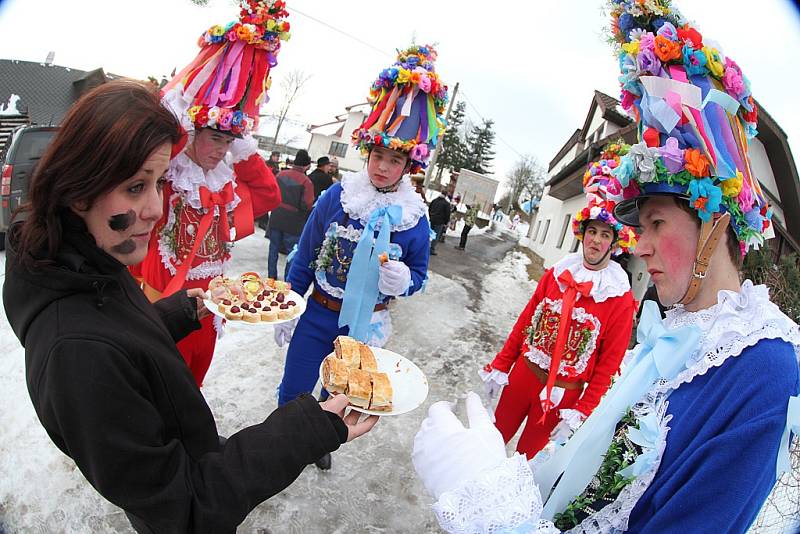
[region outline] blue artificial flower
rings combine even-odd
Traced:
[[[757,232],[761,232],[763,223],[763,218],[758,208],[755,208],[745,213],[745,219],[749,227],[757,231]]]
[[[411,56],[407,58],[406,63],[413,68],[415,66],[419,63],[419,58],[416,56]]]
[[[624,188],[628,186],[630,181],[635,175],[636,168],[632,157],[628,155],[620,157],[620,163],[616,168],[612,170],[612,174],[616,177],[622,187]]]
[[[629,35],[630,30],[634,27],[635,21],[632,15],[628,13],[623,13],[619,16],[618,23],[618,27],[623,36],[625,36],[625,39],[629,39],[628,35]]]
[[[243,122],[243,116],[242,112],[237,110],[233,114],[231,122],[231,125],[236,126],[241,126]]]
[[[686,72],[689,76],[698,75],[703,75],[707,74],[707,58],[702,49],[696,50],[687,45],[684,45],[682,51],[684,67]]]
[[[690,200],[689,204],[697,210],[699,218],[703,221],[708,222],[713,214],[720,211],[720,205],[723,197],[721,189],[715,185],[710,178],[706,177],[705,178],[692,180],[689,185]]]

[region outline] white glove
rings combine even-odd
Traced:
[[[278,324],[274,326],[274,342],[280,347],[282,347],[290,342],[298,319],[293,319],[293,320]]]
[[[427,491],[437,500],[442,493],[456,489],[469,480],[477,478],[482,472],[492,469],[506,460],[506,453],[503,438],[491,421],[488,413],[475,393],[469,392],[466,399],[467,412],[470,428],[466,429],[452,411],[453,403],[442,401],[432,404],[415,438],[412,458],[413,464]]]
[[[411,276],[410,269],[403,262],[395,260],[388,260],[381,265],[379,269],[379,275],[378,288],[381,293],[388,296],[396,296],[405,293],[411,282]]]
[[[488,400],[493,400],[500,392],[504,386],[508,384],[508,373],[505,373],[496,369],[491,369],[491,364],[488,364],[478,372],[484,383],[485,390]]]
[[[572,435],[580,426],[586,417],[582,412],[572,409],[564,409],[559,411],[561,420],[552,431],[550,435],[550,440],[560,444],[566,443]]]

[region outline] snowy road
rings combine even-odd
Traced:
[[[462,398],[468,390],[483,391],[476,371],[499,347],[535,287],[526,274],[527,257],[511,248],[513,244],[490,233],[471,235],[465,253],[454,249],[458,232],[453,232],[431,260],[430,280],[424,293],[397,302],[391,309],[395,332],[387,347],[415,361],[429,378],[430,394],[424,406],[407,415],[383,418],[370,434],[341,448],[333,457],[333,469],[326,473],[309,466],[292,486],[254,509],[237,531],[241,533],[279,534],[288,533],[416,533],[439,532],[425,492],[413,472],[410,455],[413,438],[429,406],[435,400]],[[35,416],[24,381],[24,353],[0,309],[0,510],[0,533],[133,533],[121,510],[102,499],[81,476],[70,459],[60,453],[48,438]],[[204,389],[222,435],[229,435],[246,426],[262,421],[276,406],[275,391],[281,376],[285,351],[274,344],[271,327],[232,326],[220,341]],[[237,243],[230,273],[264,269],[268,241],[260,233]],[[775,534],[794,531],[780,516],[797,500],[780,499],[782,512],[769,506],[751,532]],[[4,272],[5,255],[0,252],[0,275]],[[463,417],[463,405],[456,410]]]
[[[430,394],[423,408],[399,417],[384,417],[370,434],[334,453],[332,471],[321,472],[311,465],[290,488],[254,509],[238,530],[243,533],[438,532],[427,496],[413,472],[410,455],[413,438],[431,402],[462,397],[468,391],[481,389],[476,371],[499,346],[535,287],[524,270],[528,259],[519,252],[506,253],[514,244],[492,236],[471,236],[465,253],[453,249],[454,237],[441,247],[439,256],[432,257],[430,279],[425,292],[397,302],[392,311],[395,332],[387,347],[406,356],[419,365],[429,378]],[[0,322],[0,426],[0,531],[46,533],[132,532],[122,512],[95,493],[67,457],[55,448],[36,419],[24,381],[24,353],[1,312]],[[275,391],[281,376],[285,350],[274,345],[271,327],[232,327],[220,341],[203,391],[216,417],[221,435],[230,435],[245,426],[262,421],[276,406]],[[230,272],[264,270],[268,242],[259,233],[237,243]],[[481,281],[481,272],[489,261],[491,272]]]

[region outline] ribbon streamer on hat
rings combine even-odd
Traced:
[[[377,208],[372,212],[355,249],[351,265],[347,275],[347,280],[338,322],[339,327],[348,326],[350,336],[362,342],[366,341],[369,331],[370,320],[379,296],[378,286],[380,261],[379,256],[388,251],[390,238],[391,226],[399,224],[402,219],[402,206],[392,205],[387,207]],[[377,239],[373,236],[379,221],[380,223]]]
[[[171,279],[162,293],[162,298],[173,294],[182,288],[200,245],[206,238],[214,217],[219,214],[219,226],[224,237],[229,240],[230,232],[226,206],[234,200],[233,182],[228,182],[219,192],[212,192],[203,185],[199,189],[202,205],[206,212],[200,220],[193,244],[189,255],[183,259],[181,265],[177,268],[175,276]]]
[[[637,340],[639,344],[636,355],[624,372],[591,415],[564,446],[558,449],[545,462],[538,466],[534,475],[542,496],[547,499],[542,517],[552,519],[555,514],[563,511],[589,484],[599,468],[611,442],[618,422],[627,412],[652,386],[660,378],[670,380],[686,367],[686,361],[697,350],[701,337],[701,332],[695,325],[672,330],[664,329],[657,306],[653,301],[646,301],[644,306],[640,324],[637,330]]]
[[[558,282],[565,287],[562,299],[562,307],[559,322],[559,326],[546,384],[546,396],[542,403],[543,414],[539,421],[541,425],[550,410],[556,406],[551,397],[553,387],[557,378],[561,360],[568,341],[568,335],[572,320],[572,312],[578,295],[589,296],[592,286],[592,281],[577,283],[569,270],[565,270],[558,278]]]

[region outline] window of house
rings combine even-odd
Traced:
[[[580,242],[577,237],[573,237],[573,242],[571,247],[570,252],[573,253],[577,251],[580,244]]]
[[[533,242],[535,242],[538,237],[539,233],[539,231],[541,228],[541,221],[540,219],[537,223],[534,235],[533,236]]]
[[[557,248],[561,249],[564,243],[567,232],[570,226],[571,220],[571,214],[566,214],[565,217],[562,228],[558,243]]]
[[[544,244],[544,243],[546,239],[550,224],[550,219],[548,219],[545,223],[545,225],[543,233],[540,242],[540,244]]]
[[[340,157],[345,157],[347,149],[347,144],[339,142],[333,141],[332,140],[329,151],[329,155]]]

